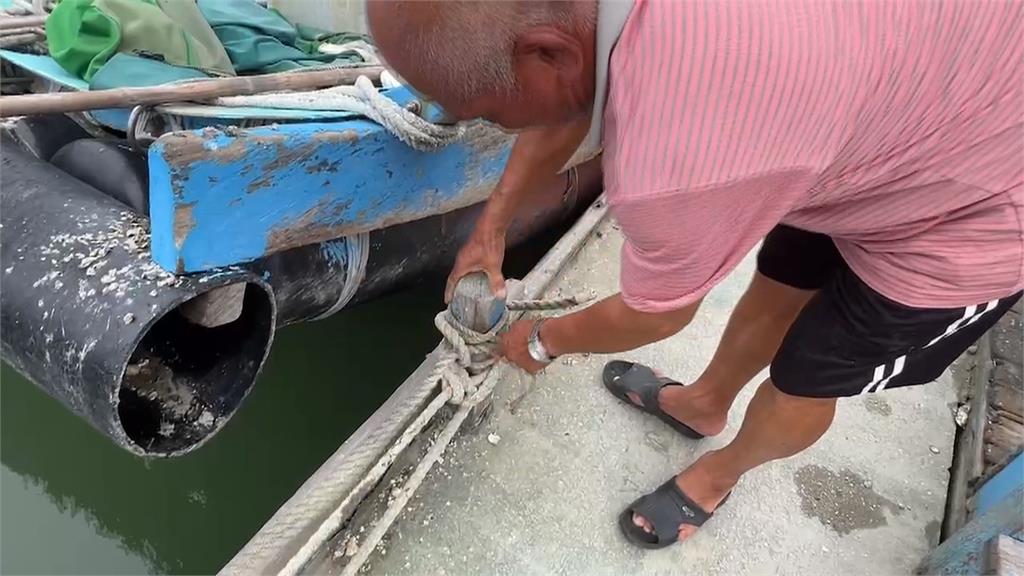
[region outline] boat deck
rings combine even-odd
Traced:
[[[615,519],[623,507],[691,462],[704,451],[725,444],[735,433],[754,387],[750,385],[732,411],[730,427],[719,437],[698,442],[686,440],[659,422],[619,403],[602,388],[598,376],[607,356],[562,359],[535,379],[514,376],[498,385],[493,411],[478,427],[461,434],[363,569],[372,574],[515,574],[826,574],[909,573],[937,539],[944,506],[954,428],[951,406],[955,407],[954,382],[948,371],[937,383],[842,401],[832,430],[810,450],[793,458],[766,466],[745,476],[726,507],[689,542],[652,553],[631,546],[620,535]],[[623,356],[657,366],[683,382],[696,377],[712,354],[730,312],[753,271],[753,257],[748,257],[737,271],[711,293],[691,326],[673,338]],[[592,235],[574,263],[567,267],[552,288],[570,295],[596,289],[600,295],[616,291],[621,236],[608,220]],[[308,568],[310,573],[338,573],[361,530],[358,522],[332,540],[330,552]],[[374,497],[387,500],[388,483]]]

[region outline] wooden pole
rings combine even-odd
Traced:
[[[19,95],[0,97],[0,117],[21,116],[35,114],[79,112],[91,110],[113,108],[128,108],[140,105],[151,105],[191,101],[203,101],[219,97],[244,95],[287,90],[309,90],[332,86],[353,84],[359,76],[366,76],[374,81],[378,81],[383,68],[379,66],[321,69],[302,72],[288,72],[254,76],[204,79],[159,86],[90,91]]]
[[[0,30],[12,28],[44,26],[47,16],[45,15],[40,15],[38,16],[25,16],[0,18]]]

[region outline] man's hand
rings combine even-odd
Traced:
[[[531,357],[528,350],[528,339],[536,320],[520,320],[511,324],[507,332],[502,335],[499,341],[499,350],[502,357],[512,364],[531,374],[536,374],[548,365],[538,362]]]
[[[488,276],[492,293],[497,297],[504,298],[506,293],[505,288],[505,282],[502,272],[502,265],[505,249],[505,229],[497,226],[487,221],[486,217],[482,217],[470,237],[460,250],[452,270],[447,280],[445,291],[445,304],[450,303],[457,283],[464,276],[471,273],[481,271]]]
[[[492,291],[497,297],[505,297],[505,285],[501,270],[505,247],[505,234],[519,207],[529,205],[528,196],[543,188],[542,183],[556,174],[568,161],[589,129],[589,115],[565,125],[541,128],[524,132],[516,138],[503,174],[491,195],[472,235],[459,253],[445,289],[445,303],[450,302],[459,279],[471,272],[482,271],[489,277]]]

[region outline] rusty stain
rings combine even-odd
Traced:
[[[326,159],[322,159],[320,162],[310,165],[305,168],[305,172],[308,174],[327,173],[337,173],[341,163],[341,160],[331,162]]]
[[[173,238],[176,249],[180,250],[189,234],[194,228],[196,224],[193,212],[194,212],[195,202],[176,205],[174,210],[173,225]]]
[[[187,180],[190,173],[190,169],[179,169],[171,168],[169,172],[173,196],[177,199],[182,200],[185,196],[185,189],[184,182]]]
[[[364,210],[338,223],[351,204],[347,202],[333,205],[322,201],[306,211],[296,219],[274,228],[268,233],[265,254],[275,253],[286,249],[379,229],[457,210],[481,202],[489,196],[497,182],[496,176],[478,185],[465,188],[454,198],[443,198],[436,189],[426,190],[421,198],[425,202],[389,214],[385,217],[368,219]],[[380,198],[377,202],[383,202],[385,198]]]
[[[245,153],[244,147],[234,147],[234,143],[218,150],[209,150],[205,148],[205,143],[217,133],[208,134],[205,130],[202,136],[194,133],[184,133],[181,137],[168,140],[164,145],[162,150],[164,158],[171,167],[186,168],[196,162],[209,159],[215,156],[223,158],[226,153],[229,158],[224,161],[233,161],[244,157]]]
[[[269,254],[289,248],[318,242],[338,237],[334,236],[322,237],[326,230],[334,228],[334,225],[325,224],[321,222],[339,220],[350,206],[350,202],[341,202],[332,204],[323,199],[295,219],[270,231],[268,235],[265,253]]]
[[[277,145],[277,155],[260,168],[261,174],[246,186],[246,193],[252,193],[269,186],[277,176],[277,171],[289,168],[296,164],[304,164],[317,156],[320,146],[319,142],[314,141],[295,147],[289,148],[282,143]]]

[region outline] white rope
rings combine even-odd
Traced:
[[[346,252],[345,267],[342,289],[335,303],[328,310],[313,319],[318,320],[326,318],[336,313],[345,307],[356,294],[365,277],[370,247],[369,242],[369,233],[362,233],[330,241],[332,245],[342,241]]]
[[[381,94],[367,77],[359,77],[353,86],[340,86],[309,92],[292,92],[216,98],[213,102],[217,106],[277,108],[311,110],[349,111],[366,117],[379,124],[412,148],[423,151],[432,150],[446,146],[461,138],[465,132],[462,125],[439,125],[428,121],[389,98]]]
[[[435,325],[443,337],[441,355],[427,381],[441,384],[439,393],[401,434],[317,531],[279,573],[283,576],[297,575],[319,549],[321,544],[331,538],[343,524],[358,503],[351,501],[352,496],[378,483],[398,457],[426,427],[445,404],[456,404],[458,408],[387,509],[367,535],[364,542],[343,570],[342,575],[355,575],[374,550],[435,463],[439,460],[472,409],[488,397],[499,380],[493,370],[497,361],[491,353],[499,335],[514,318],[527,311],[565,310],[588,301],[592,297],[510,301],[506,302],[506,311],[495,327],[482,334],[463,326],[447,309],[435,316]]]
[[[441,393],[416,420],[420,420],[429,411],[438,412],[443,404],[438,399],[446,397],[448,403],[459,405],[456,413],[441,431],[414,470],[343,570],[341,576],[353,576],[357,574],[424,480],[431,469],[440,459],[473,408],[488,397],[499,380],[491,369],[495,366],[496,360],[490,353],[498,335],[513,320],[511,312],[562,310],[576,306],[591,299],[591,297],[537,300],[507,301],[505,314],[493,329],[482,334],[465,327],[447,309],[435,316],[435,324],[441,333],[445,350],[434,371],[427,379],[436,379],[441,385]],[[422,420],[422,429],[433,415]],[[391,459],[397,458],[399,450]]]
[[[502,317],[489,332],[481,334],[464,326],[447,309],[435,317],[435,325],[442,335],[444,352],[430,378],[436,379],[444,390],[450,391],[450,403],[475,405],[489,394],[490,388],[481,390],[481,384],[487,376],[487,370],[495,364],[496,360],[492,352],[498,334],[506,328],[510,318],[510,312],[565,310],[585,302],[590,298],[565,298],[534,300],[511,300],[506,303],[506,310]]]

